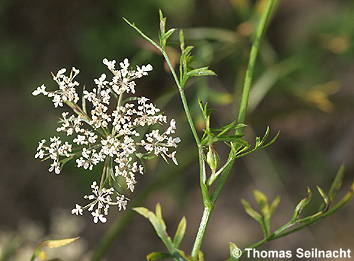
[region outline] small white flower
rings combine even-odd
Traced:
[[[52,164],[50,165],[49,172],[53,172],[54,170],[55,174],[60,174],[61,171],[59,162],[55,160],[54,160]]]
[[[115,71],[115,66],[116,62],[115,60],[109,61],[105,58],[103,59],[103,63],[107,66],[109,70],[114,71]]]
[[[83,214],[83,210],[81,206],[77,204],[76,204],[74,209],[72,209],[71,213],[75,215],[81,215]]]
[[[57,73],[56,77],[60,77],[62,75],[66,72],[66,69],[64,68],[62,69],[60,69]]]
[[[46,87],[45,85],[41,85],[41,86],[36,89],[36,90],[32,92],[32,95],[36,96],[40,94],[42,94],[46,95]]]
[[[94,218],[94,223],[98,223],[98,221],[102,221],[100,222],[105,223],[107,220],[99,211],[97,208],[95,211],[91,213]]]
[[[127,199],[123,196],[125,195],[121,195],[116,197],[117,201],[117,204],[120,212],[123,208],[123,210],[126,210],[127,203]]]
[[[100,77],[100,78],[94,80],[95,84],[100,88],[105,88],[105,87],[108,83],[109,82],[104,79],[106,79],[106,75],[104,74],[103,73]]]

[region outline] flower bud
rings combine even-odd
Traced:
[[[207,163],[212,171],[214,174],[216,170],[218,165],[218,155],[216,151],[215,151],[211,145],[210,144],[209,149],[207,155]]]

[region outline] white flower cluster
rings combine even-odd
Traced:
[[[136,173],[143,174],[143,167],[138,161],[145,156],[162,156],[166,161],[169,157],[177,165],[175,148],[180,141],[179,137],[173,137],[176,127],[175,120],[171,120],[168,127],[162,132],[158,127],[167,124],[167,117],[161,114],[159,110],[146,97],[132,97],[124,100],[124,95],[135,93],[135,80],[149,74],[152,69],[151,65],[142,66],[135,69],[130,69],[130,65],[127,59],[119,63],[119,70],[115,67],[116,61],[109,61],[104,58],[103,62],[114,75],[109,79],[105,74],[94,80],[95,86],[91,91],[84,90],[81,100],[82,106],[77,105],[80,99],[76,89],[79,84],[75,79],[80,71],[72,67],[69,77],[65,75],[66,70],[61,68],[53,78],[59,86],[58,90],[48,92],[43,84],[34,91],[33,95],[42,94],[52,98],[55,107],[68,105],[74,113],[64,112],[60,121],[60,125],[56,130],[61,133],[65,133],[71,141],[64,142],[58,137],[52,137],[49,141],[43,140],[39,143],[35,157],[44,160],[50,159],[52,161],[49,171],[59,174],[64,163],[71,159],[75,159],[77,167],[92,170],[94,166],[102,162],[104,166],[100,186],[94,182],[91,187],[93,195],[85,196],[85,198],[93,201],[84,207],[77,204],[72,213],[80,216],[85,208],[93,214],[95,224],[99,221],[105,222],[109,206],[117,205],[119,210],[125,209],[127,202],[125,196],[111,188],[106,188],[105,184],[115,183],[122,189],[126,188],[133,192],[136,182]],[[122,177],[126,184],[118,183],[118,177]]]
[[[47,92],[45,86],[43,85],[37,88],[33,93],[34,96],[41,94],[52,98],[55,107],[63,106],[63,102],[67,101],[77,103],[79,97],[76,91],[75,87],[80,84],[76,81],[75,82],[75,77],[79,74],[79,70],[73,67],[69,76],[69,77],[65,76],[66,68],[59,70],[57,74],[52,76],[54,80],[58,84],[59,88],[58,90],[51,92]]]
[[[114,193],[114,189],[112,188],[107,189],[105,188],[100,189],[96,182],[93,182],[91,186],[92,194],[83,196],[85,199],[92,200],[86,207],[91,213],[94,219],[94,223],[98,223],[100,220],[103,224],[107,221],[106,217],[108,214],[109,207],[113,205],[118,206],[119,211],[120,210],[124,209],[125,211],[128,199],[123,195],[117,195],[115,202],[111,197]],[[75,208],[71,212],[72,214],[77,215],[83,215],[83,209],[80,205],[76,204]]]

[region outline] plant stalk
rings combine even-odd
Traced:
[[[167,53],[166,52],[160,45],[150,38],[145,34],[133,23],[124,18],[123,18],[125,22],[126,22],[134,29],[145,39],[158,49],[164,57],[171,72],[173,76],[175,82],[178,88],[187,120],[192,132],[193,136],[198,147],[200,147],[200,140],[195,127],[189,108],[188,103],[185,96],[184,89],[183,91],[184,86],[182,86],[180,82],[172,64]]]
[[[261,43],[268,24],[272,15],[274,8],[280,0],[268,0],[265,10],[262,15],[259,22],[251,50],[250,55],[248,66],[246,72],[241,99],[240,107],[238,115],[238,123],[244,123],[246,117],[249,98],[250,91],[253,80],[255,66]],[[239,130],[242,131],[242,129]]]
[[[259,52],[260,46],[264,33],[269,22],[271,16],[273,12],[274,6],[277,4],[278,0],[268,0],[265,10],[260,19],[257,29],[254,41],[252,46],[248,65],[244,82],[243,87],[239,112],[238,117],[238,123],[244,123],[246,116],[250,90],[252,83],[254,73],[254,69],[257,57]],[[211,207],[207,206],[204,207],[204,211],[194,244],[192,252],[192,257],[197,257],[200,250],[209,219],[213,211],[214,207],[213,207],[220,194],[222,189],[228,178],[231,172],[231,170],[234,162],[233,159],[225,169],[221,175],[219,182],[217,183],[214,191],[211,196]],[[242,128],[237,132],[242,134]]]
[[[191,255],[193,256],[191,257],[197,257],[201,247],[205,233],[210,217],[213,210],[213,206],[208,206],[210,207],[205,206],[204,209],[202,217],[200,223],[199,228],[195,241]]]

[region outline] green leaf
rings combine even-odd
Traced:
[[[342,186],[343,178],[345,170],[345,166],[343,165],[341,165],[331,185],[328,195],[329,200],[332,201],[334,200],[336,194],[340,189]]]
[[[276,135],[268,142],[264,145],[262,145],[262,149],[264,149],[271,145],[279,138],[280,132],[278,131]],[[264,141],[263,142],[264,144]]]
[[[146,257],[147,261],[161,260],[162,259],[170,258],[172,257],[171,255],[167,253],[157,252],[153,252],[149,254]]]
[[[264,216],[265,216],[269,215],[269,211],[268,200],[266,196],[262,192],[258,190],[255,190],[253,191],[254,197],[262,212]]]
[[[232,261],[237,260],[241,257],[242,253],[242,251],[235,243],[231,242],[229,242],[229,248],[230,258],[228,260]]]
[[[268,142],[266,142],[266,140],[269,135],[269,127],[267,127],[266,131],[263,137],[262,138],[258,137],[256,137],[256,141],[254,147],[249,149],[250,145],[249,147],[239,147],[236,154],[234,149],[232,157],[234,158],[234,159],[243,157],[252,153],[260,149],[263,149],[269,146],[274,143],[277,139],[279,135],[279,132],[277,133],[275,137],[274,137]]]
[[[262,223],[262,217],[258,212],[253,209],[248,201],[244,199],[242,199],[241,202],[247,214],[257,221],[257,222]]]
[[[162,212],[160,203],[157,203],[155,209],[156,216],[160,219],[162,219]]]
[[[56,240],[47,240],[43,242],[39,245],[40,248],[44,247],[53,248],[58,248],[70,244],[79,239],[79,237],[74,237],[76,238],[71,238]]]
[[[161,9],[159,11],[160,25],[160,29],[161,35],[164,35],[165,33],[166,21],[166,17],[164,17],[164,16]]]
[[[132,209],[137,212],[141,215],[148,219],[150,219],[149,220],[155,229],[157,233],[162,235],[165,229],[164,223],[160,221],[161,219],[157,217],[154,213],[145,208],[139,207],[137,208]]]
[[[71,238],[56,240],[48,240],[44,241],[38,245],[33,254],[31,258],[31,261],[37,259],[35,258],[39,258],[41,260],[45,260],[47,257],[46,253],[43,250],[44,247],[53,248],[57,248],[65,246],[70,244],[79,239],[79,237],[74,237],[76,238]]]
[[[193,46],[188,46],[182,50],[182,53],[180,57],[180,71],[181,77],[182,77],[184,82],[187,80],[188,76],[186,75],[189,69],[189,64],[191,60],[191,52],[193,48]]]
[[[270,214],[273,215],[273,214],[280,203],[281,199],[280,196],[277,196],[273,201],[271,204],[270,209]]]
[[[310,202],[312,198],[312,191],[308,186],[307,191],[307,196],[298,203],[294,211],[293,216],[291,220],[292,221],[296,221],[299,217],[303,211],[303,210]]]
[[[194,47],[192,46],[187,46],[183,51],[181,55],[181,59],[184,60],[188,59],[186,58],[189,57],[191,54],[191,52]]]
[[[187,218],[183,217],[180,222],[177,228],[176,232],[174,236],[173,242],[176,248],[178,248],[183,239],[184,235],[185,235],[186,227],[186,219]]]
[[[267,125],[266,131],[262,139],[263,142],[268,138],[270,131],[269,125],[268,127]]]
[[[270,221],[271,215],[270,208],[269,206],[267,197],[260,191],[259,190],[255,190],[253,191],[254,197],[260,209],[263,216],[260,223],[262,227],[264,235],[265,235],[266,238],[269,235],[270,231]]]
[[[220,132],[219,136],[220,135],[223,134],[231,130],[235,130],[246,127],[247,125],[240,123],[236,123],[238,122],[234,121],[222,127],[218,128],[212,128],[211,131],[216,132]],[[239,135],[237,136],[241,136],[243,135]]]
[[[187,71],[187,76],[190,77],[209,76],[214,76],[217,74],[211,70],[208,69],[208,67],[201,67],[203,68],[194,69],[188,72]]]
[[[149,218],[150,212],[149,210],[143,207],[137,207],[132,209],[135,211],[146,218]]]
[[[142,207],[133,208],[133,210],[140,214],[149,220],[152,225],[154,228],[157,234],[163,242],[171,254],[175,252],[176,250],[172,241],[166,231],[166,227],[165,223],[162,218],[162,213],[160,204],[156,204],[156,214]]]
[[[198,102],[200,109],[202,112],[202,114],[205,120],[208,119],[209,115],[210,117],[211,111],[208,107],[208,103],[207,102],[205,103],[198,98]]]
[[[242,139],[238,139],[240,140],[234,141],[231,144],[230,142],[231,152],[231,157],[234,159],[240,158],[241,157],[246,153],[250,146],[246,141]]]
[[[159,220],[163,226],[164,228],[165,229],[166,229],[166,225],[163,219],[161,206],[160,203],[157,203],[155,209],[156,216]]]
[[[175,28],[171,28],[173,29],[169,29],[163,36],[164,40],[167,41],[168,39],[176,30]]]
[[[321,187],[317,186],[317,190],[318,190],[324,202],[324,206],[321,207],[321,211],[325,212],[326,211],[328,210],[329,206],[329,199],[328,197]]]

